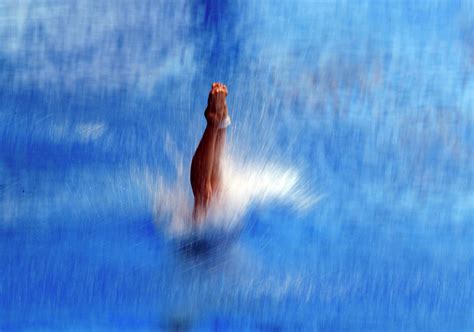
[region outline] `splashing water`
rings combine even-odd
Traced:
[[[317,196],[309,192],[302,183],[299,172],[291,167],[286,167],[275,162],[267,161],[241,161],[226,154],[222,162],[223,170],[223,188],[221,193],[211,205],[206,218],[202,224],[198,227],[200,231],[211,229],[227,232],[239,226],[245,215],[252,206],[265,204],[276,201],[281,202],[299,212],[304,212],[316,203],[323,196]],[[156,223],[172,236],[186,235],[193,231],[192,220],[193,201],[189,179],[188,169],[176,148],[167,136],[166,151],[169,157],[174,156],[176,176],[175,181],[168,181],[162,176],[157,176],[155,180],[151,180],[151,176],[147,175],[152,198]]]

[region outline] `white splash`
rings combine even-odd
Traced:
[[[298,211],[304,211],[314,205],[321,197],[310,194],[302,184],[299,173],[293,168],[286,168],[273,162],[239,162],[227,157],[223,161],[223,189],[218,199],[214,201],[209,209],[206,220],[200,225],[200,229],[205,228],[212,228],[226,231],[234,229],[240,222],[251,206],[275,202],[282,203]],[[157,224],[165,226],[165,231],[173,235],[177,236],[189,233],[192,229],[192,219],[193,199],[187,169],[181,163],[176,166],[177,175],[175,183],[168,182],[160,176],[154,181],[148,181],[153,184],[151,188],[154,201],[154,213]]]

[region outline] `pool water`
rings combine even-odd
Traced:
[[[268,1],[100,1],[6,1],[0,2],[0,216],[0,330],[394,330],[474,330],[474,98],[474,5],[469,1],[380,2]],[[223,81],[229,88],[228,105],[233,124],[228,128],[226,152],[226,199],[206,225],[194,233],[189,223],[193,197],[188,177],[191,158],[205,127],[204,111],[209,89],[213,81]]]

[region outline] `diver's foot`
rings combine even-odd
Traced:
[[[210,93],[213,95],[216,95],[220,93],[224,94],[224,97],[226,97],[228,93],[226,85],[223,84],[218,82],[214,82],[212,85]]]
[[[228,93],[227,88],[224,84],[220,83],[213,83],[210,92],[209,91],[208,105],[205,112],[205,116],[209,124],[214,127],[220,127],[225,122],[228,117],[228,111],[226,103],[226,97]]]

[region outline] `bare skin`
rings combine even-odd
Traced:
[[[218,128],[223,120],[227,118],[228,112],[226,103],[227,89],[225,85],[218,83],[213,83],[208,100],[208,105],[205,111],[205,116],[207,121],[207,125],[200,142],[193,157],[191,165],[191,184],[194,196],[193,223],[197,224],[201,223],[207,215],[207,211],[211,203],[218,195],[221,189],[222,180],[221,159],[225,144],[226,128]]]

